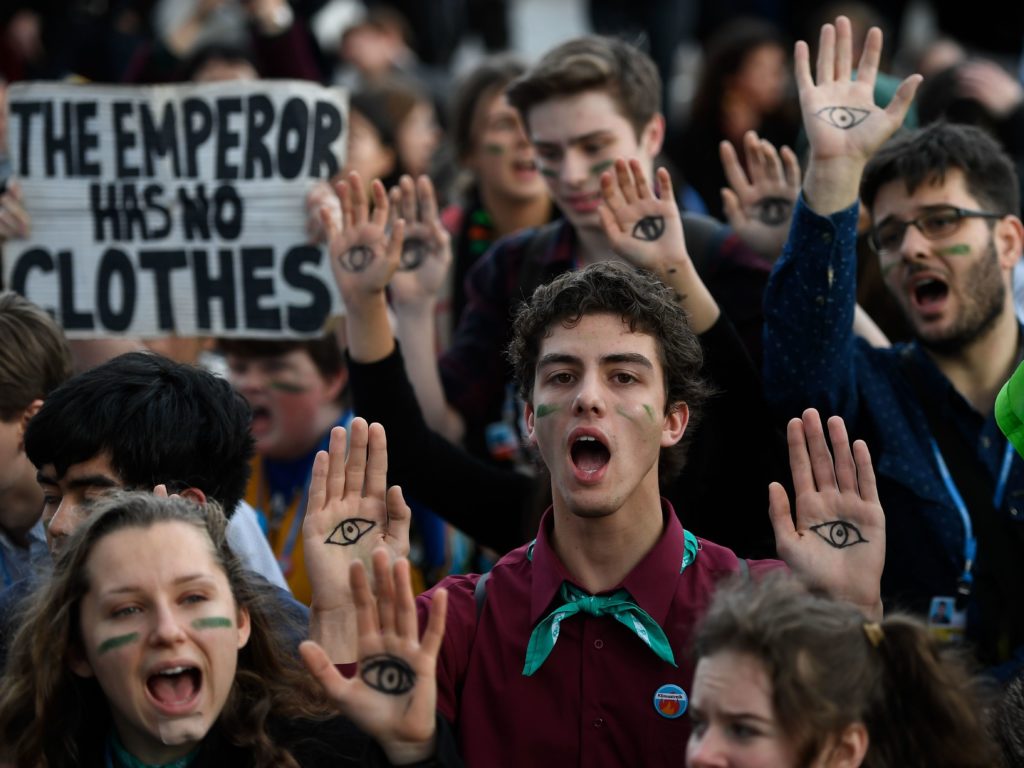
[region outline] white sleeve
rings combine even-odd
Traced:
[[[228,544],[247,569],[258,573],[275,585],[290,591],[266,537],[259,525],[255,511],[245,500],[239,502],[228,524],[227,535]]]

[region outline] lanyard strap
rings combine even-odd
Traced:
[[[972,580],[971,570],[976,557],[977,541],[973,533],[973,527],[967,506],[951,474],[935,439],[931,436],[930,440],[933,453],[941,477],[961,519],[965,542],[963,581],[968,582]],[[1001,508],[1005,493],[1014,450],[1012,444],[1007,442],[999,475],[993,495],[992,504],[997,511]]]
[[[13,578],[7,565],[6,556],[4,552],[4,548],[0,545],[0,569],[2,569],[4,587],[5,589],[9,587],[13,584]]]

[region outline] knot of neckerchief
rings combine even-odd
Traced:
[[[536,626],[531,635],[527,649],[523,675],[531,677],[549,656],[559,636],[561,622],[581,612],[593,616],[611,616],[636,635],[661,659],[675,666],[674,655],[664,632],[655,620],[636,604],[624,588],[609,595],[590,595],[567,582],[562,583],[560,594],[565,603],[554,610]]]

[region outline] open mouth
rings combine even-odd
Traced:
[[[591,435],[580,435],[573,440],[570,447],[570,456],[579,476],[583,479],[596,479],[601,472],[608,464],[610,460],[610,452],[607,446],[597,438]]]
[[[147,678],[146,683],[147,690],[152,698],[161,709],[173,713],[189,708],[199,695],[202,683],[202,676],[200,670],[194,667],[186,666],[176,666],[163,669]]]
[[[532,173],[537,171],[537,164],[531,159],[527,160],[517,160],[513,161],[513,170],[518,173]]]
[[[267,428],[270,423],[270,413],[269,409],[263,406],[252,406],[251,428],[254,432],[258,432]]]
[[[943,281],[936,278],[926,278],[916,282],[913,286],[911,291],[914,303],[918,308],[924,311],[938,308],[948,295],[950,287]]]

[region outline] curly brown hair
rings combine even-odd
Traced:
[[[698,421],[701,406],[712,390],[700,374],[703,358],[700,342],[688,324],[685,311],[678,305],[672,290],[651,273],[619,262],[605,261],[561,275],[548,284],[537,288],[530,299],[519,306],[513,324],[513,338],[506,352],[513,366],[520,396],[524,401],[532,403],[535,372],[542,340],[557,322],[568,328],[574,327],[584,315],[607,313],[620,316],[632,332],[649,334],[655,339],[663,371],[666,396],[666,414],[683,402],[689,407],[689,425],[683,438],[675,446],[663,450],[659,462],[659,474],[662,484],[674,477],[684,465],[687,438]]]
[[[0,759],[12,760],[16,765],[60,768],[81,765],[83,746],[106,736],[113,724],[105,696],[94,678],[79,678],[68,666],[69,654],[81,649],[79,614],[82,599],[89,590],[86,565],[91,552],[102,538],[124,528],[149,528],[160,522],[181,522],[194,527],[209,539],[215,560],[226,575],[237,605],[248,610],[252,627],[248,643],[239,653],[235,682],[216,724],[233,744],[251,752],[254,766],[265,768],[277,766],[299,767],[290,752],[272,742],[270,721],[285,718],[326,719],[336,714],[287,646],[282,617],[271,595],[272,586],[258,584],[248,575],[226,542],[226,518],[215,502],[201,507],[181,498],[161,498],[144,492],[117,492],[98,501],[88,521],[77,530],[55,566],[54,575],[26,600],[21,626],[13,640],[0,693]]]

